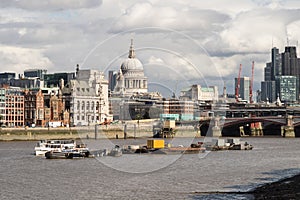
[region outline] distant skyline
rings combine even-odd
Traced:
[[[17,1],[4,0],[0,1],[0,18],[1,22],[0,33],[0,54],[1,66],[0,71],[21,73],[25,70],[37,68],[47,69],[49,73],[75,71],[77,62],[81,69],[98,69],[104,71],[107,79],[108,70],[117,70],[123,60],[127,57],[131,38],[133,38],[137,57],[143,63],[150,90],[164,90],[166,95],[171,95],[171,90],[178,92],[182,89],[192,84],[200,84],[204,86],[217,85],[221,91],[225,81],[228,93],[234,93],[234,78],[237,77],[239,64],[243,65],[242,76],[251,76],[251,62],[255,60],[255,74],[254,91],[260,88],[260,83],[263,79],[263,70],[266,64],[271,58],[271,49],[274,45],[283,53],[285,45],[297,46],[297,51],[299,56],[298,41],[300,37],[300,2],[296,0],[285,1],[259,0],[245,0],[233,2],[228,0],[194,1],[171,0],[161,1],[155,0],[143,1],[99,0],[21,0]]]

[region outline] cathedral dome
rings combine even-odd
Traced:
[[[135,51],[133,47],[133,40],[131,40],[131,46],[130,46],[128,58],[122,62],[121,67],[121,69],[124,73],[124,69],[125,71],[130,70],[143,70],[143,66],[141,62],[136,58],[135,57]]]
[[[136,58],[127,58],[121,65],[122,72],[124,70],[143,70],[143,66],[141,62]]]

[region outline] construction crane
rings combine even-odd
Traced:
[[[235,96],[236,102],[239,102],[239,96],[240,84],[241,72],[242,68],[242,64],[240,64],[238,77],[237,84],[235,90]]]
[[[249,98],[250,96],[250,103],[253,103],[253,88],[254,74],[254,61],[252,61],[252,73],[250,85]]]

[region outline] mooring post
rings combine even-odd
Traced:
[[[134,124],[134,139],[136,139],[136,124]]]
[[[125,122],[124,129],[124,139],[127,139],[127,124]]]
[[[95,128],[95,141],[97,139],[98,131],[98,125],[96,123]]]

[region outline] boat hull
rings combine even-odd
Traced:
[[[45,153],[45,157],[48,159],[65,159],[82,158],[89,157],[90,153],[88,151],[84,152],[53,152],[49,151]]]

